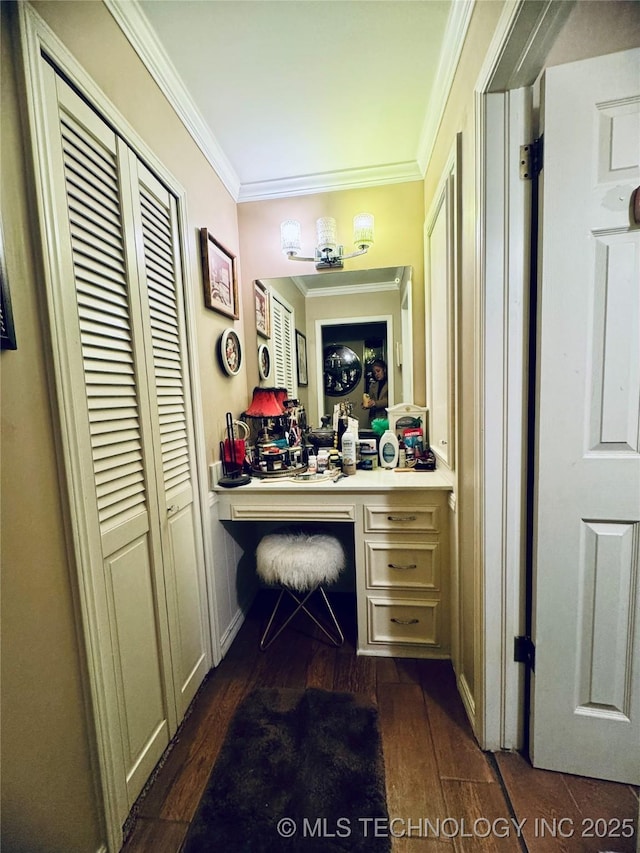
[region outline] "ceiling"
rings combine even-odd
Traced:
[[[133,3],[106,0],[110,9],[238,201],[418,179],[422,177],[471,12],[472,0],[137,0]]]
[[[264,279],[264,283],[278,288],[279,283],[287,281],[293,283],[304,296],[313,297],[323,297],[327,296],[372,293],[391,290],[399,292],[404,281],[412,276],[412,267],[399,266],[345,271],[326,271],[321,274],[307,274],[293,275],[289,277]]]

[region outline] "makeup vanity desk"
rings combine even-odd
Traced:
[[[330,480],[297,482],[291,479],[253,479],[249,484],[234,488],[215,487],[220,521],[264,521],[287,523],[320,522],[327,526],[350,523],[353,527],[358,631],[358,654],[386,656],[446,658],[450,656],[450,529],[449,518],[453,485],[452,475],[445,471],[421,472],[378,469],[374,471],[362,471],[334,482]]]

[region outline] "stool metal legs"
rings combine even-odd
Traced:
[[[303,598],[287,587],[282,587],[278,598],[260,642],[260,648],[263,652],[271,645],[298,612],[301,608],[324,633],[334,645],[341,646],[344,642],[344,637],[326,594],[322,586],[318,586],[307,593]],[[307,602],[317,589],[323,599],[335,629],[335,636],[326,628],[306,606]],[[267,639],[285,591],[293,598],[297,605],[295,609],[271,637]]]

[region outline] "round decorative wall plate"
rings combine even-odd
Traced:
[[[218,354],[221,366],[226,373],[231,376],[237,375],[241,369],[242,361],[242,351],[240,341],[238,335],[232,328],[228,328],[222,334],[218,343]]]
[[[258,364],[259,374],[261,379],[266,379],[269,377],[271,370],[271,357],[270,352],[267,346],[263,344],[258,347]]]

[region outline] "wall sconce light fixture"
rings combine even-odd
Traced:
[[[317,270],[328,269],[343,269],[343,260],[365,254],[373,243],[374,225],[374,218],[372,214],[363,213],[355,216],[353,222],[354,232],[353,241],[357,250],[348,254],[344,254],[344,247],[337,242],[337,233],[336,220],[331,217],[324,217],[317,220],[317,243],[314,257],[304,257],[299,255],[301,248],[301,227],[299,222],[295,220],[286,220],[281,223],[281,245],[282,251],[291,260],[314,262]]]

